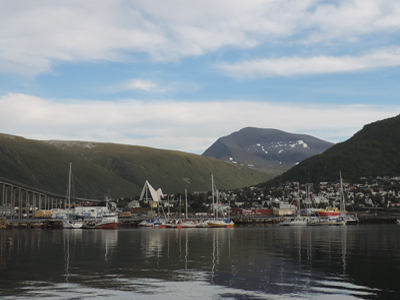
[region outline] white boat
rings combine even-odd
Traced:
[[[199,228],[205,228],[209,227],[208,223],[212,220],[206,219],[202,219],[204,220],[198,220],[196,223],[196,227]]]
[[[186,219],[187,220],[182,220],[182,223],[181,221],[182,228],[196,228],[197,226],[197,222],[195,221],[190,220]]]
[[[302,226],[311,225],[311,222],[309,225],[308,218],[306,217],[301,217],[297,216],[293,218],[288,218],[278,224],[281,226]]]
[[[346,225],[357,225],[359,223],[359,219],[358,219],[357,215],[346,215],[345,218]]]
[[[346,221],[340,216],[329,216],[329,217],[321,219],[320,221],[320,225],[340,226],[346,225]]]
[[[182,221],[178,219],[179,220],[172,219],[174,220],[168,221],[166,222],[165,227],[168,228],[172,228],[181,229],[182,227]]]
[[[72,163],[70,163],[69,175],[68,186],[68,193],[67,197],[68,201],[68,212],[67,216],[63,219],[63,228],[66,229],[81,229],[83,225],[83,222],[76,219],[76,216],[72,213],[70,200],[71,196],[72,173]]]
[[[145,220],[139,223],[138,226],[141,227],[149,227],[153,228],[158,227],[166,223],[159,219],[161,218],[154,218],[156,219]]]
[[[81,229],[83,225],[82,221],[75,220],[69,219],[65,219],[67,220],[63,220],[63,228],[66,229]]]
[[[281,226],[307,226],[309,223],[309,218],[307,217],[301,217],[300,212],[300,206],[299,187],[299,182],[297,182],[297,216],[293,218],[289,219],[286,219],[278,224]]]

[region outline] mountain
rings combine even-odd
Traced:
[[[235,166],[215,159],[182,152],[156,149],[145,147],[105,143],[54,141],[38,141],[0,133],[0,177],[5,178],[54,193],[66,194],[68,179],[69,165],[72,161],[75,196],[101,199],[110,194],[113,198],[124,197],[132,197],[139,194],[147,179],[156,188],[162,188],[163,192],[170,193],[176,193],[183,192],[186,187],[190,191],[206,191],[211,189],[211,175],[213,173],[218,189],[233,189],[256,184],[267,180],[271,178],[262,173],[243,167]]]
[[[242,129],[227,136],[220,138],[201,155],[205,156],[212,157],[231,163],[247,166],[263,172],[271,176],[277,176],[307,158],[314,155],[320,154],[333,145],[333,143],[324,141],[309,135],[290,133],[275,129],[265,129],[248,127]]]
[[[379,121],[366,125],[358,132],[348,140],[344,142],[336,144],[320,155],[310,157],[281,175],[268,182],[271,185],[289,181],[312,182],[317,183],[321,181],[333,181],[339,179],[339,169],[346,180],[359,182],[360,177],[393,176],[400,176],[400,115],[395,117]]]

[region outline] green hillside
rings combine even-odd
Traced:
[[[314,182],[337,180],[339,175],[339,170],[341,170],[343,177],[347,180],[359,181],[360,177],[379,176],[391,176],[400,175],[400,115],[395,117],[376,122],[366,125],[350,139],[344,142],[334,145],[322,154],[314,156],[303,161],[283,174],[268,182],[267,185],[273,185],[287,181]]]
[[[73,165],[74,192],[76,197],[82,197],[103,199],[105,195],[109,195],[109,188],[115,195],[130,194],[137,193],[139,187],[113,174],[107,170],[80,157],[44,142],[32,140],[10,135],[0,134],[0,176],[9,179],[34,187],[63,195],[66,194],[68,182],[69,165],[71,161]]]
[[[132,197],[139,194],[147,179],[155,188],[162,188],[163,192],[172,193],[182,192],[186,188],[190,191],[206,191],[211,189],[211,174],[214,174],[218,189],[232,189],[256,184],[270,179],[266,175],[248,168],[230,164],[211,158],[180,152],[155,149],[144,147],[103,143],[39,141],[0,133],[0,177],[16,181],[33,187],[60,194],[66,194],[68,180],[69,164],[73,164],[74,193],[76,197],[94,198],[101,199],[110,194],[113,198],[122,197]]]
[[[244,167],[228,163],[212,158],[176,151],[163,150],[146,147],[106,143],[66,142],[54,142],[53,140],[52,144],[104,168],[116,175],[136,185],[143,186],[146,179],[156,188],[162,188],[163,192],[171,193],[182,192],[186,188],[189,192],[196,191],[204,191],[211,190],[211,174],[213,174],[215,179],[216,184],[219,189],[233,189],[256,184],[264,181],[270,177],[260,172]]]

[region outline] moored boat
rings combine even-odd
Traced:
[[[320,217],[339,216],[340,215],[340,211],[336,208],[330,207],[328,207],[323,210],[318,210],[318,213]]]
[[[207,227],[225,227],[229,228],[234,226],[234,222],[228,219],[224,218],[219,219],[218,216],[218,208],[219,207],[215,208],[214,195],[215,192],[216,194],[216,201],[218,204],[218,191],[216,187],[214,182],[213,175],[212,176],[212,195],[213,207],[214,219],[209,220],[207,223]]]
[[[82,221],[74,220],[70,219],[66,219],[68,220],[63,220],[63,228],[66,229],[80,229],[84,226],[83,225]]]
[[[152,228],[160,227],[161,228],[165,227],[166,221],[159,218],[155,218],[153,219],[145,220],[139,223],[138,225],[139,227]]]
[[[357,216],[358,215],[346,215],[344,218],[347,226],[348,225],[355,225],[359,224],[359,220]]]
[[[104,213],[102,217],[103,218],[87,221],[85,224],[82,228],[91,229],[116,229],[118,225],[118,214],[113,212],[109,212],[111,213]]]
[[[320,225],[341,226],[344,225],[346,225],[346,223],[343,217],[339,216],[331,216],[326,218],[320,219]]]
[[[229,228],[234,226],[234,222],[227,219],[214,219],[216,220],[212,220],[208,221],[208,227],[225,227]]]
[[[70,163],[69,175],[68,186],[68,193],[67,197],[68,203],[68,213],[64,216],[63,217],[63,228],[66,229],[81,229],[83,225],[83,222],[77,219],[72,212],[71,205],[71,200],[70,202],[71,196],[72,175],[72,163]]]
[[[294,218],[288,218],[278,224],[281,226],[304,226],[308,225],[308,218],[306,217],[302,217],[298,216]],[[310,224],[311,226],[311,223]]]
[[[300,205],[299,186],[299,182],[297,182],[297,216],[293,218],[289,219],[286,219],[282,222],[278,224],[281,226],[307,226],[308,224],[308,217],[301,217],[300,212]]]
[[[197,222],[195,221],[190,220],[186,219],[181,222],[182,228],[196,228],[197,226]]]

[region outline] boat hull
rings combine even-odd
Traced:
[[[338,217],[334,216],[326,219],[321,219],[320,221],[320,225],[338,226],[341,226],[346,225],[345,219],[341,217]]]
[[[208,227],[219,227],[224,228],[222,227],[230,228],[234,226],[234,225],[233,221],[221,220],[213,220],[208,222]]]
[[[338,216],[340,215],[340,212],[338,211],[318,211],[319,216],[322,217]]]
[[[295,218],[290,220],[286,220],[278,224],[281,226],[305,226],[309,225],[308,219],[306,218],[297,217]]]
[[[63,220],[63,229],[81,229],[83,227],[83,223],[81,222],[79,222]]]
[[[113,223],[109,223],[101,225],[100,224],[100,229],[116,229],[118,225],[119,224],[115,222]]]
[[[101,220],[89,221],[83,227],[83,228],[90,229],[116,229],[118,225],[118,216],[115,214],[105,214]]]

